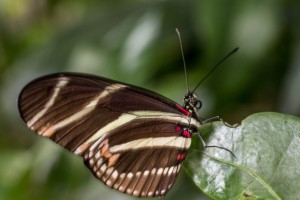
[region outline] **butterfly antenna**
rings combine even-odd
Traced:
[[[187,93],[189,93],[188,77],[187,74],[185,59],[184,54],[182,41],[180,32],[178,28],[176,28],[176,30],[179,40],[180,46],[182,57],[184,69],[185,74],[185,78],[187,90]]]
[[[230,52],[224,57],[209,71],[204,78],[201,78],[203,79],[199,81],[199,82],[194,89],[193,91],[192,89],[192,93],[194,93],[194,92],[200,85],[202,83],[218,68],[226,59],[236,52],[238,52],[236,51],[240,48],[237,47]]]

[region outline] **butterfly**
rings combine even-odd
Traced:
[[[237,50],[235,49],[221,60],[199,83],[192,92],[188,90],[184,98],[183,106],[169,99],[149,90],[121,82],[98,76],[80,73],[59,73],[47,75],[36,79],[30,82],[21,90],[18,101],[19,114],[28,127],[39,135],[48,138],[77,155],[82,157],[85,164],[94,176],[110,187],[122,192],[139,197],[163,197],[172,187],[190,148],[192,134],[197,133],[203,145],[207,147],[198,132],[199,126],[211,120],[203,121],[198,117],[197,111],[201,108],[202,103],[194,93],[195,89],[215,70],[220,63]]]
[[[200,108],[201,103],[192,92],[184,97],[184,105],[182,106],[165,97],[145,89],[105,78],[86,74],[72,73],[58,73],[41,77],[31,82],[24,87],[19,96],[18,104],[21,117],[30,129],[40,135],[49,138],[66,149],[83,158],[85,164],[97,178],[110,187],[129,194],[140,197],[160,197],[165,196],[167,192],[172,186],[190,147],[192,134],[197,132],[202,123],[194,111]]]

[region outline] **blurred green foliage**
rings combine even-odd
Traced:
[[[223,1],[212,0],[118,1],[73,0],[63,1],[31,0],[0,0],[0,93],[1,97],[0,122],[1,131],[0,138],[0,199],[109,199],[132,198],[111,190],[98,181],[85,169],[80,159],[64,151],[55,144],[31,134],[18,116],[17,103],[17,96],[24,84],[36,77],[44,74],[61,71],[74,71],[90,73],[145,87],[180,102],[186,90],[181,54],[175,28],[179,28],[182,34],[189,79],[189,85],[192,89],[215,63],[236,46],[240,47],[239,52],[226,61],[210,78],[197,89],[197,94],[204,103],[199,115],[204,118],[219,115],[227,122],[236,123],[252,113],[263,111],[274,111],[297,115],[300,114],[299,88],[300,84],[300,46],[299,5],[298,1],[271,0],[253,1],[248,0],[242,1],[227,0]],[[169,199],[200,199],[201,193],[182,172],[179,179],[167,197]]]

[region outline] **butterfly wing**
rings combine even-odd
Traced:
[[[20,115],[29,128],[41,135],[50,139],[78,155],[83,156],[85,163],[95,176],[112,188],[137,196],[163,196],[173,183],[190,144],[190,126],[198,127],[199,123],[189,116],[188,112],[172,101],[155,93],[141,88],[95,76],[71,73],[63,73],[45,76],[35,80],[24,87],[19,97],[19,107]]]
[[[136,120],[131,127],[126,126],[120,127],[116,130],[109,133],[90,146],[89,150],[85,152],[83,156],[86,164],[94,174],[98,178],[109,186],[122,192],[142,197],[151,196],[164,196],[173,183],[179,171],[181,164],[184,159],[191,142],[191,138],[181,136],[182,130],[179,130],[178,125],[153,119],[146,122],[140,120]]]

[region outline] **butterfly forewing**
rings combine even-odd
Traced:
[[[200,126],[199,122],[189,116],[189,112],[174,102],[153,92],[141,88],[99,77],[88,75],[69,73],[44,76],[31,82],[23,89],[19,97],[19,109],[21,116],[29,128],[41,135],[50,139],[78,155],[82,156],[86,165],[96,177],[112,188],[133,195],[142,197],[151,196],[164,196],[173,184],[181,166],[191,142],[191,130]]]

